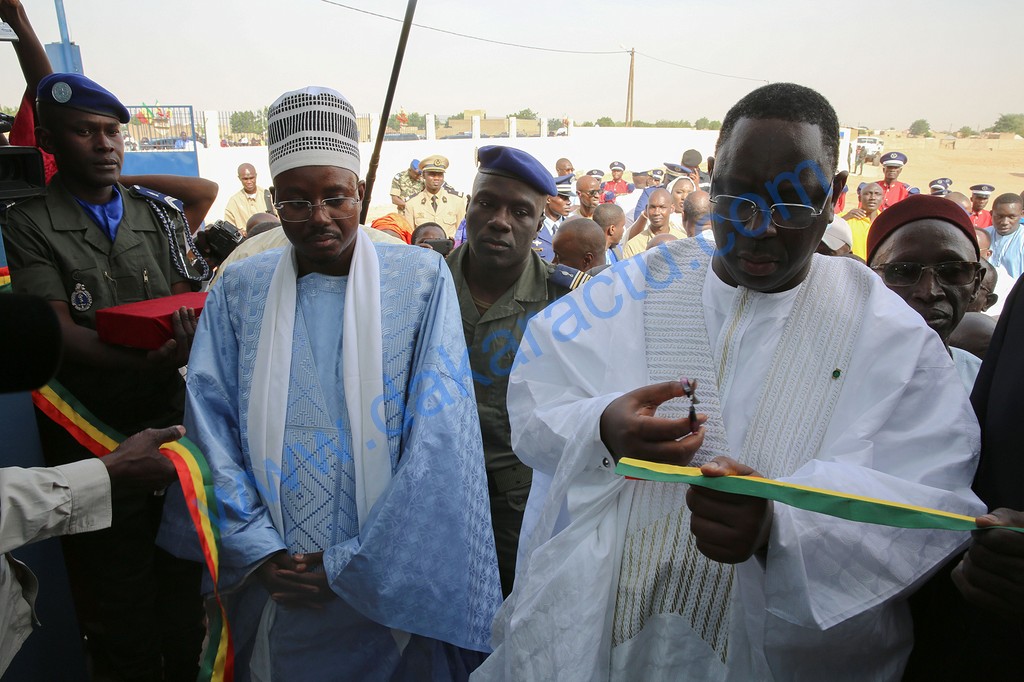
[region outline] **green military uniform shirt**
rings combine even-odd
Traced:
[[[512,450],[507,401],[508,380],[516,354],[530,318],[544,309],[553,301],[590,278],[569,267],[552,265],[532,251],[525,269],[513,286],[481,314],[474,301],[463,272],[468,246],[462,245],[447,258],[457,292],[474,383],[489,487],[491,513],[503,593],[506,597],[511,592],[515,571],[515,559],[523,516],[532,479],[532,470],[521,462]]]
[[[407,169],[396,174],[393,178],[390,193],[391,196],[396,196],[402,199],[406,199],[424,190],[424,181],[422,176],[418,179],[414,180],[410,177]]]
[[[184,280],[172,265],[169,242],[147,202],[122,185],[118,185],[124,209],[114,242],[94,223],[61,182],[59,174],[53,177],[45,196],[31,199],[9,211],[4,236],[14,292],[67,303],[74,323],[95,330],[95,311],[112,306],[171,295],[171,285]],[[144,372],[100,368],[79,364],[65,358],[56,378],[103,421],[120,430],[137,429],[138,420],[151,422],[173,402],[176,410],[182,403],[180,374],[175,370]],[[183,241],[184,224],[181,215],[169,210],[175,225],[181,254],[185,252]]]
[[[466,196],[452,188],[445,183],[434,196],[424,190],[406,199],[404,215],[413,229],[426,222],[434,222],[440,225],[449,238],[453,238],[460,223],[465,216],[467,203]]]
[[[463,244],[447,257],[459,300],[466,343],[469,353],[480,419],[486,465],[489,474],[521,463],[512,450],[507,405],[507,386],[514,359],[529,319],[556,299],[570,291],[572,281],[551,276],[559,270],[532,252],[526,267],[515,284],[482,314],[477,310],[463,272],[467,246]],[[575,274],[574,269],[562,268]]]

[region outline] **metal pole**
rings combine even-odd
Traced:
[[[72,71],[74,66],[70,45],[69,33],[64,9],[63,0],[55,0],[55,8],[62,45],[61,49],[64,60],[64,69],[67,71]]]
[[[417,0],[408,0],[407,8],[396,52],[391,78],[382,111],[379,127],[365,182],[365,194],[359,223],[365,224],[369,208],[382,145],[404,56],[405,49],[415,10]]]
[[[630,49],[630,63],[629,72],[627,93],[626,116],[625,125],[632,128],[634,115],[633,112],[634,85],[635,49]]]

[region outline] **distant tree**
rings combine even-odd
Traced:
[[[554,118],[552,119],[548,119],[547,124],[548,132],[551,133],[557,132],[558,129],[562,127],[562,123],[561,119]]]
[[[925,136],[931,129],[929,123],[924,119],[917,119],[909,126],[909,134],[916,136]]]
[[[607,116],[603,116],[596,119],[595,124],[601,127],[614,127],[616,124],[612,118]]]
[[[229,120],[230,127],[232,133],[244,133],[265,134],[266,128],[266,111],[236,111],[231,113]]]
[[[590,121],[585,121],[580,123],[574,124],[578,127],[595,127],[595,123]]]
[[[464,120],[465,118],[465,113],[463,112],[459,112],[459,113],[448,116],[448,120]]]
[[[697,130],[705,130],[709,128],[710,123],[709,119],[705,117],[701,117],[696,121],[695,126]]]
[[[407,114],[407,122],[405,126],[417,128],[426,128],[426,115],[415,112],[411,113]],[[398,131],[403,125],[399,122],[397,114],[392,114],[388,120],[388,127]]]
[[[971,127],[967,126],[963,126],[958,132],[960,137],[967,138],[973,136],[977,134]]]
[[[710,130],[720,130],[722,126],[722,121],[714,120],[709,123],[708,128]]]
[[[659,119],[654,125],[654,127],[661,128],[688,128],[692,127],[689,121],[683,120],[675,120]]]
[[[538,114],[531,109],[525,108],[516,113],[510,114],[509,117],[514,117],[521,120],[538,120]]]
[[[0,105],[0,112],[7,114],[11,116],[16,116],[18,111],[18,107],[11,107],[4,105]]]
[[[1019,113],[1017,114],[1001,114],[992,128],[993,132],[1010,132],[1024,136],[1024,114]]]

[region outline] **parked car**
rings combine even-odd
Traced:
[[[855,145],[860,146],[865,148],[866,156],[866,161],[874,163],[879,159],[884,149],[884,141],[877,137],[861,136],[856,139]]]
[[[180,138],[174,137],[167,137],[165,138],[143,138],[140,147],[142,151],[151,150],[174,150],[176,141]]]

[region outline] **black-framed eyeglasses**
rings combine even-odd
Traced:
[[[311,218],[315,208],[323,208],[327,216],[334,220],[349,218],[357,214],[361,203],[357,197],[332,197],[324,200],[316,205],[304,200],[292,200],[278,202],[274,204],[280,218],[283,222],[303,222]]]
[[[917,284],[925,270],[931,270],[935,276],[941,283],[952,286],[962,286],[970,284],[974,281],[981,266],[979,262],[957,261],[951,261],[930,265],[923,265],[919,263],[905,262],[897,262],[874,266],[870,269],[880,273],[885,284],[892,286],[912,286]]]
[[[599,197],[601,194],[601,190],[595,189],[596,190],[582,191],[579,193],[582,194],[587,195],[591,197]]]
[[[832,195],[833,188],[831,184],[820,208],[800,204],[778,203],[765,207],[747,198],[724,194],[719,194],[710,199],[712,206],[712,220],[719,222],[727,222],[746,231],[746,226],[760,213],[766,214],[773,225],[787,229],[804,229],[810,226],[824,211]],[[767,227],[767,222],[757,224],[753,232],[760,231]]]

